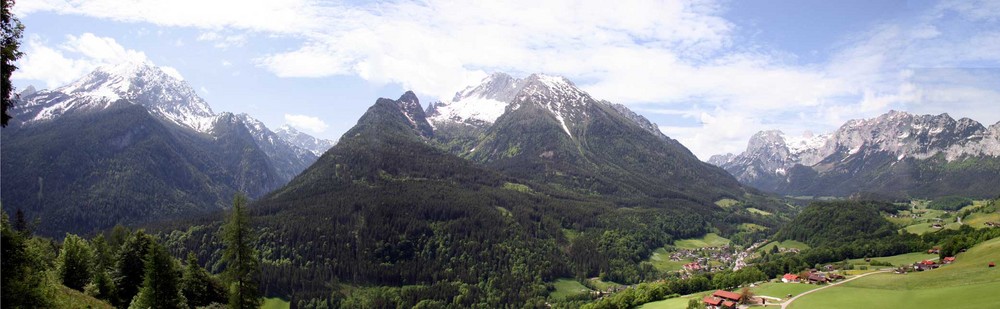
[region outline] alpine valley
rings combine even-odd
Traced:
[[[833,133],[793,137],[776,130],[759,132],[751,138],[746,151],[737,155],[730,154],[713,156],[708,162],[724,168],[745,184],[770,192],[796,196],[835,196],[844,197],[857,194],[864,196],[903,200],[911,198],[931,198],[952,195],[986,198],[995,197],[1000,186],[1000,123],[985,127],[976,121],[966,118],[955,120],[947,114],[935,115],[913,115],[898,111],[892,111],[872,119],[850,120]]]

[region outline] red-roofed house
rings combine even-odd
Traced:
[[[943,260],[943,264],[949,264],[955,261],[955,257],[945,257]]]
[[[929,260],[925,260],[921,262],[921,264],[929,266],[937,264],[933,261]]]
[[[738,302],[740,299],[740,294],[732,292],[721,290],[717,290],[711,295],[714,297],[736,301]]]
[[[795,274],[792,274],[788,273],[790,274],[786,274],[782,277],[781,281],[785,283],[799,282],[799,276]]]
[[[709,296],[705,296],[703,299],[704,303],[708,306],[717,306],[721,305],[723,301],[722,299]]]
[[[736,303],[732,301],[727,301],[729,300],[725,301],[724,301],[722,305],[722,308],[736,308]]]

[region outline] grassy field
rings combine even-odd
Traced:
[[[715,202],[716,205],[723,208],[727,209],[731,208],[731,207],[739,204],[740,202],[736,200],[726,198]]]
[[[591,290],[577,281],[572,279],[557,279],[553,284],[556,290],[549,294],[549,298],[554,299],[564,299],[569,296],[589,293]]]
[[[818,285],[797,283],[768,282],[751,288],[755,295],[779,298],[783,300],[787,297],[788,294],[797,295],[807,291],[822,287]]]
[[[106,308],[110,309],[115,308],[108,303],[97,299],[78,291],[60,284],[54,290],[55,294],[52,298],[54,308],[64,308],[69,309],[82,308]]]
[[[756,208],[750,207],[751,208],[746,208],[749,212],[761,215],[767,216],[772,215],[772,213],[762,210]]]
[[[924,260],[937,258],[938,254],[928,254],[925,252],[916,252],[886,257],[875,257],[870,260],[877,261],[887,262],[896,266],[907,265]],[[870,263],[865,262],[863,258],[859,259],[855,259],[849,260],[849,263],[857,265],[867,265]]]
[[[739,231],[751,232],[764,231],[768,229],[768,227],[762,226],[757,224],[749,223],[743,223],[738,226]]]
[[[591,285],[599,290],[604,291],[611,287],[616,287],[621,286],[621,284],[613,282],[607,281],[603,281],[598,278],[590,278],[592,279],[588,279],[588,281]]]
[[[767,244],[761,247],[758,251],[765,250],[769,251],[772,247],[777,246],[778,248],[795,249],[804,250],[810,248],[810,246],[804,243],[798,241],[792,240],[784,240],[786,241],[778,242],[774,241]]]
[[[260,308],[263,309],[286,309],[290,308],[290,303],[280,298],[266,298]]]
[[[911,308],[986,308],[995,307],[1000,301],[1000,293],[995,292],[1000,289],[1000,268],[986,268],[987,262],[1000,260],[1000,237],[981,244],[957,256],[956,262],[936,270],[899,275],[890,273],[876,274],[804,296],[792,304],[791,308],[883,308],[888,307]]]
[[[650,257],[647,261],[651,263],[657,270],[662,271],[675,271],[683,269],[683,264],[691,262],[690,260],[671,261],[669,257],[670,253],[664,248],[659,248],[653,252]]]
[[[709,247],[717,247],[727,245],[730,243],[730,240],[722,237],[714,233],[707,233],[704,237],[700,238],[696,238],[679,240],[674,242],[674,246],[685,249],[695,249]]]
[[[678,297],[650,303],[644,304],[635,308],[642,309],[683,309],[687,308],[688,303],[690,299],[696,299],[701,300],[705,296],[711,294],[716,290],[711,290],[692,294],[686,295]]]

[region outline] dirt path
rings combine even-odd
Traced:
[[[879,273],[883,273],[891,271],[891,269],[885,269],[877,271],[863,274],[862,274],[852,278],[848,279],[819,288],[802,293],[795,296],[780,304],[782,309],[786,309],[788,305],[789,305],[798,298],[805,295],[841,284],[860,278],[873,274]]]

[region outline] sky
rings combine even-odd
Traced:
[[[1000,121],[1000,1],[807,0],[577,1],[447,1],[185,0],[18,0],[13,10],[26,28],[14,83],[19,90],[29,85],[51,89],[78,79],[98,66],[117,62],[127,57],[143,57],[189,83],[218,112],[248,113],[273,128],[287,124],[317,137],[335,139],[348,130],[378,97],[396,98],[407,90],[415,91],[423,104],[452,98],[455,93],[495,71],[523,77],[535,72],[565,76],[596,98],[624,104],[658,124],[663,133],[682,142],[704,161],[714,154],[743,152],[751,135],[761,130],[778,129],[791,136],[832,132],[849,119],[872,118],[891,110],[969,118],[988,126]]]

